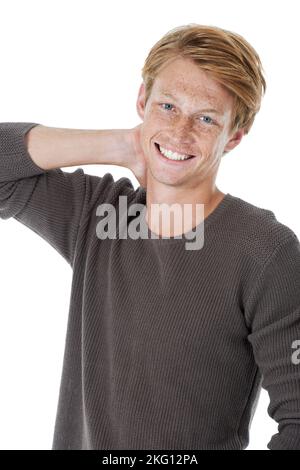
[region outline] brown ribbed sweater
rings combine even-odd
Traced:
[[[97,205],[106,202],[118,207],[119,195],[128,196],[127,204],[137,203],[146,204],[146,191],[141,187],[135,190],[130,180],[124,177],[115,181],[109,172],[100,177],[87,174],[80,168],[71,173],[59,169],[44,171],[35,164],[27,151],[24,134],[37,123],[12,123],[0,124],[0,215],[2,219],[14,218],[41,236],[66,259],[73,271],[71,295],[64,359],[53,444],[53,449],[162,449],[166,450],[245,449],[249,441],[249,430],[262,385],[268,392],[270,399],[268,414],[279,423],[278,432],[271,438],[267,448],[281,450],[300,449],[300,365],[292,357],[296,341],[300,339],[300,246],[298,238],[290,228],[278,221],[272,211],[257,207],[228,193],[204,222],[204,246],[199,250],[184,250],[185,238],[133,239],[100,239],[96,233],[96,226],[100,219],[96,214]],[[135,217],[127,214],[127,224]]]

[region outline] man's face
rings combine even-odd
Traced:
[[[215,177],[224,151],[231,151],[241,140],[244,132],[240,130],[230,135],[233,99],[226,89],[212,78],[189,59],[177,58],[172,60],[163,67],[154,82],[150,96],[145,107],[145,95],[144,82],[140,88],[137,103],[137,111],[143,122],[141,128],[141,143],[147,161],[148,177],[166,185],[178,187],[191,188],[197,187],[202,182]],[[156,144],[161,145],[164,149],[177,151],[177,153],[194,156],[186,160],[176,161],[167,158],[161,154]]]

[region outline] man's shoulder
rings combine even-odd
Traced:
[[[135,189],[131,180],[127,177],[123,176],[118,178],[111,173],[107,172],[101,177],[94,175],[86,175],[89,183],[93,189],[95,201],[99,202],[100,201],[113,204],[114,205],[118,205],[120,196],[127,196],[129,200],[135,199],[136,195],[139,191],[139,188]]]
[[[254,256],[259,256],[261,262],[272,254],[277,247],[293,237],[297,237],[294,231],[287,225],[277,218],[274,211],[269,208],[259,206],[233,195],[234,202],[231,214],[232,218],[231,222],[237,237],[245,251]]]

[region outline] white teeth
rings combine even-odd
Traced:
[[[159,148],[162,154],[166,157],[172,160],[185,160],[191,157],[187,156],[189,155],[186,155],[180,154],[176,152],[172,152],[171,150],[165,149],[163,147],[159,146]]]

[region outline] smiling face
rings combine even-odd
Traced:
[[[214,181],[224,151],[230,151],[240,142],[244,134],[243,129],[230,134],[230,127],[232,115],[233,98],[223,86],[210,77],[208,73],[200,69],[192,60],[184,58],[177,58],[171,60],[163,66],[156,78],[148,100],[145,107],[145,93],[144,82],[140,87],[137,103],[137,111],[143,122],[141,128],[141,144],[147,160],[148,172],[148,178],[166,185],[191,189],[204,182]],[[168,150],[176,151],[181,154],[194,156],[186,160],[174,161],[161,154],[156,144]]]

